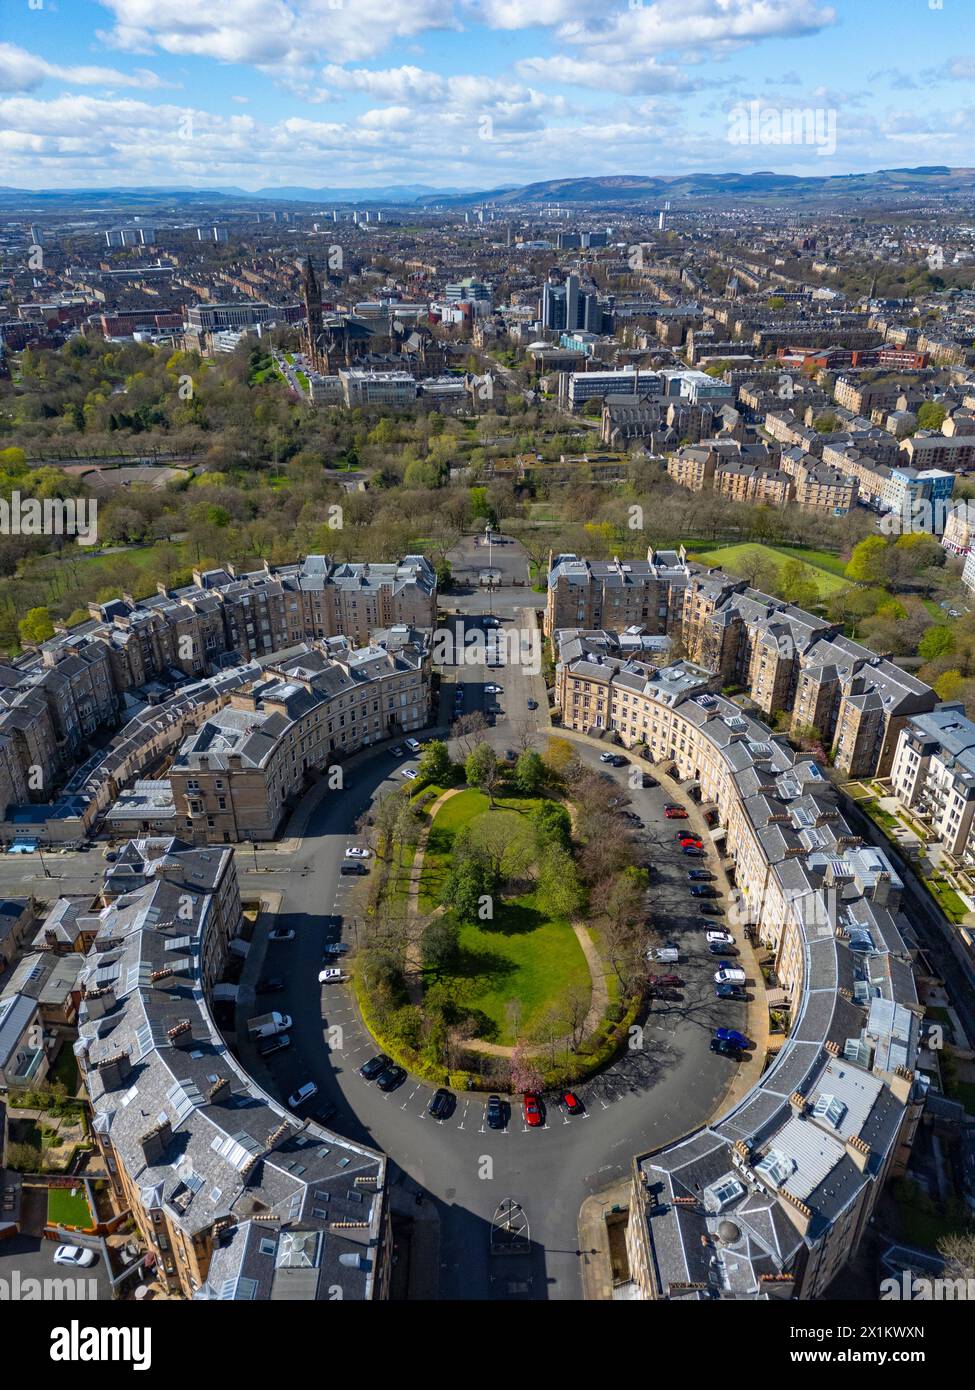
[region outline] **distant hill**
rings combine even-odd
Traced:
[[[919,194],[928,196],[975,195],[975,169],[928,166],[911,169],[895,169],[848,175],[789,175],[766,171],[751,173],[696,173],[666,177],[636,175],[590,176],[542,181],[515,188],[488,190],[473,195],[422,197],[416,201],[427,206],[434,201],[459,206],[490,202],[498,205],[567,203],[620,205],[688,201],[714,198],[765,202],[873,202],[896,201]]]

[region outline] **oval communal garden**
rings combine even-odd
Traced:
[[[463,764],[452,763],[443,744],[427,744],[413,788],[399,788],[380,803],[365,830],[376,853],[366,937],[354,962],[355,986],[362,1016],[381,1047],[414,1072],[440,1084],[528,1090],[577,1081],[617,1055],[643,1002],[647,872],[637,865],[638,848],[607,800],[606,779],[582,767],[563,740],[553,739],[544,757],[529,749],[505,763],[485,744],[471,748]]]

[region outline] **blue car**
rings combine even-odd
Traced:
[[[715,1031],[715,1038],[721,1041],[729,1042],[741,1049],[748,1049],[751,1045],[750,1041],[747,1037],[737,1030],[724,1028],[717,1028]]]
[[[723,999],[740,999],[745,997],[740,987],[730,982],[715,983],[714,990],[716,997]]]

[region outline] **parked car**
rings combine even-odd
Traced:
[[[698,848],[703,848],[703,842],[698,836],[686,830],[683,830],[677,833],[676,838],[677,842],[684,846],[692,845]]]
[[[659,786],[659,782],[648,774],[644,773],[642,777],[642,787],[647,789],[654,788]]]
[[[283,1033],[263,1040],[258,1047],[258,1054],[264,1059],[290,1047],[291,1040],[289,1034]]]
[[[441,1119],[446,1117],[450,1112],[453,1106],[454,1098],[450,1091],[441,1087],[435,1091],[427,1107],[427,1112],[432,1118]]]
[[[312,1118],[321,1125],[328,1126],[337,1114],[337,1109],[335,1105],[326,1103],[312,1113]]]
[[[680,988],[684,986],[684,982],[683,978],[675,974],[669,974],[667,975],[652,975],[648,976],[648,982],[651,986],[669,988]]]
[[[573,1091],[567,1091],[562,1092],[561,1100],[564,1107],[568,1114],[573,1115],[580,1115],[584,1113],[585,1107]]]
[[[94,1263],[97,1257],[96,1251],[88,1247],[63,1244],[56,1248],[53,1259],[55,1264],[78,1268],[88,1268]]]
[[[257,993],[264,994],[274,993],[282,991],[285,987],[285,982],[282,977],[272,976],[270,977],[264,977],[258,982],[257,989]]]
[[[528,699],[527,704],[527,708],[530,710],[538,710],[538,702],[533,699]]]
[[[329,968],[319,972],[318,979],[319,984],[325,984],[342,983],[347,981],[349,977],[345,972],[338,968]]]
[[[356,846],[351,846],[346,849],[345,854],[345,859],[360,860],[364,860],[370,858],[372,853],[370,849]]]
[[[539,1099],[537,1095],[527,1092],[523,1097],[523,1111],[525,1122],[529,1127],[539,1127],[542,1123],[542,1113]]]
[[[505,1125],[505,1105],[497,1094],[490,1094],[488,1098],[485,1109],[485,1119],[489,1127],[493,1129],[502,1129]]]
[[[357,859],[344,861],[340,867],[340,874],[348,876],[361,876],[368,875],[369,871],[369,867]]]
[[[736,1000],[745,998],[744,993],[740,986],[727,980],[724,980],[715,984],[714,991],[717,998],[724,999],[732,999]]]
[[[720,891],[711,885],[699,885],[690,886],[690,892],[692,896],[703,898],[714,898],[720,896]]]
[[[710,1049],[714,1052],[733,1060],[740,1062],[742,1059],[742,1054],[740,1048],[727,1041],[716,1038],[710,1040]]]
[[[608,751],[604,751],[599,756],[599,761],[605,764],[609,764],[611,762],[614,755]]]
[[[348,943],[341,942],[333,942],[324,944],[322,948],[323,955],[331,957],[339,956],[345,954],[349,949]]]
[[[396,1064],[391,1064],[376,1077],[376,1085],[385,1092],[393,1091],[406,1080],[407,1073],[404,1068]]]
[[[743,1050],[751,1048],[751,1043],[747,1036],[735,1029],[717,1028],[715,1031],[715,1038],[719,1040],[724,1040]]]
[[[685,856],[693,858],[706,857],[706,853],[702,846],[688,845],[682,847],[682,852]]]
[[[268,941],[281,942],[293,940],[296,932],[292,929],[287,929],[280,927],[275,927],[268,933]]]
[[[653,948],[647,953],[649,958],[661,963],[676,963],[679,959],[679,951],[676,945],[668,942],[665,946]]]
[[[389,750],[391,756],[398,758],[404,757],[404,751],[403,746],[397,745]]]
[[[405,768],[400,773],[401,777],[411,781],[416,779],[418,775],[416,770],[412,768]]]
[[[360,1075],[366,1079],[371,1080],[375,1078],[391,1064],[391,1058],[385,1054],[381,1053],[370,1059],[360,1067]]]
[[[707,943],[707,948],[712,954],[724,956],[737,954],[736,950],[734,946],[726,943]]]
[[[404,741],[407,749],[414,755],[419,753],[421,749],[420,743],[416,739],[408,738]]]
[[[712,929],[707,931],[706,936],[706,940],[710,943],[720,943],[730,945],[734,945],[734,939],[731,934],[723,930]]]
[[[714,973],[714,979],[716,984],[745,984],[746,976],[744,969],[729,963],[721,965]]]
[[[316,1082],[310,1081],[298,1088],[295,1093],[288,1097],[288,1106],[292,1109],[296,1109],[305,1104],[317,1094],[318,1088]]]
[[[672,819],[688,819],[688,812],[682,808],[677,806],[667,806],[664,811],[665,818]]]
[[[492,683],[486,685],[484,688],[486,692],[490,694],[499,694],[504,693],[504,688],[500,685]]]
[[[714,879],[715,875],[707,869],[696,868],[688,871],[687,876],[688,880],[693,881],[710,881]]]

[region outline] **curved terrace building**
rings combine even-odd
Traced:
[[[820,768],[716,691],[723,678],[683,660],[662,666],[621,649],[613,633],[557,632],[557,699],[566,728],[607,729],[652,761],[671,765],[717,809],[720,827],[712,835],[726,856],[745,930],[773,954],[777,1004],[790,1012],[790,1030],[760,1080],[721,1120],[681,1141],[635,1159],[628,1239],[632,1278],[644,1298],[818,1298],[855,1253],[886,1178],[904,1167],[923,1104],[926,1084],[915,1068],[920,1014],[913,980],[911,928],[899,910],[902,885],[887,856],[852,833]]]
[[[192,848],[172,838],[131,841],[106,875],[105,906],[92,908],[86,924],[95,932],[80,979],[82,994],[75,1051],[90,1099],[94,1136],[108,1170],[118,1211],[131,1213],[143,1237],[158,1282],[172,1296],[225,1299],[371,1299],[385,1295],[387,1223],[384,1156],[296,1117],[265,1092],[241,1066],[215,1025],[210,1002],[217,992],[233,996],[236,987],[221,982],[233,958],[240,955],[241,906],[232,848]]]

